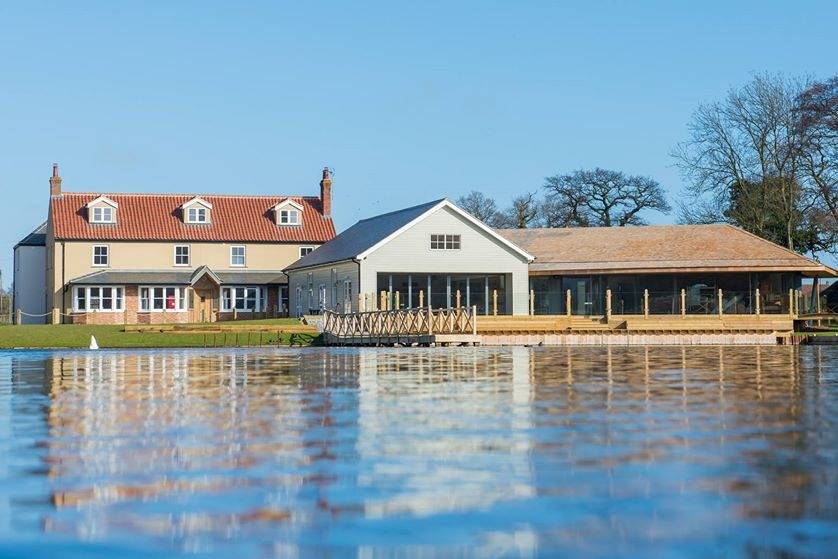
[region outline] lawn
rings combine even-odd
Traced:
[[[300,324],[297,319],[270,319],[262,320],[186,325],[42,325],[0,326],[0,349],[19,348],[88,348],[91,336],[95,336],[100,348],[159,348],[182,347],[229,347],[271,345],[311,345],[317,342],[317,333],[314,328]]]

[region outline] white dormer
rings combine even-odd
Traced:
[[[283,226],[298,226],[302,225],[303,206],[291,199],[287,199],[280,202],[273,207],[276,224]]]
[[[116,213],[119,205],[114,201],[105,196],[99,196],[86,205],[89,223],[104,224],[111,224],[116,223]]]
[[[181,207],[183,221],[188,224],[209,224],[211,221],[212,204],[205,200],[199,197],[195,197],[184,203]]]

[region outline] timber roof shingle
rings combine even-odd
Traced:
[[[838,276],[838,271],[731,225],[723,224],[705,225],[630,226],[626,227],[502,229],[497,232],[535,256],[536,260],[530,264],[530,271],[535,274],[564,273],[576,274],[595,273],[645,273],[727,271],[799,271],[810,276]]]

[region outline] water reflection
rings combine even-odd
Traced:
[[[835,424],[838,351],[828,348],[756,347],[539,348],[393,350],[204,351],[0,354],[0,419],[0,451],[0,532],[16,550],[59,548],[84,554],[97,545],[116,545],[121,553],[167,549],[220,555],[301,556],[324,554],[374,556],[528,556],[543,555],[634,556],[658,553],[701,557],[713,554],[745,555],[782,552],[792,556],[826,555],[837,544],[838,490]]]

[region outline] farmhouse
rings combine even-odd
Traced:
[[[288,312],[287,279],[281,269],[335,236],[331,212],[331,177],[327,168],[323,170],[319,196],[280,195],[264,196],[185,194],[133,194],[64,192],[57,164],[50,180],[49,217],[37,240],[42,243],[43,256],[24,255],[23,248],[35,244],[32,234],[18,245],[15,270],[16,308],[31,320],[67,323],[144,323],[216,321],[240,317],[277,316]]]

